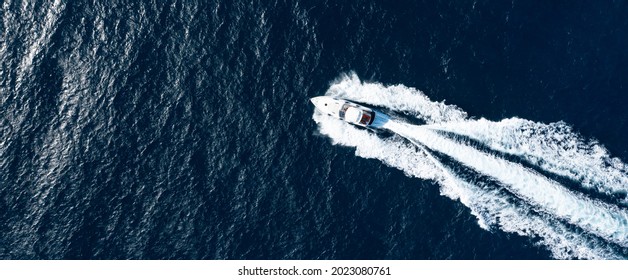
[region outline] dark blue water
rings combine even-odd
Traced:
[[[628,112],[626,108],[628,85],[628,22],[626,1],[575,2],[571,1],[191,1],[34,1],[27,4],[9,0],[2,3],[0,45],[0,258],[6,259],[545,259],[553,256],[533,238],[479,228],[476,218],[460,202],[441,196],[435,183],[412,178],[377,161],[355,157],[353,149],[334,145],[317,131],[308,98],[324,94],[335,78],[353,71],[364,80],[419,88],[434,100],[448,100],[473,116],[496,120],[515,116],[546,123],[564,120],[585,137],[596,138],[613,156],[628,162]]]

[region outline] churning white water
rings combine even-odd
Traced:
[[[320,132],[330,137],[333,143],[356,148],[356,156],[381,160],[386,165],[402,170],[408,176],[436,181],[441,187],[441,193],[466,205],[478,219],[479,226],[486,229],[496,228],[503,231],[538,238],[541,245],[547,246],[556,258],[623,258],[620,248],[628,248],[628,213],[625,209],[626,199],[615,203],[588,196],[583,190],[598,192],[602,195],[612,194],[625,195],[628,189],[628,168],[621,160],[611,157],[601,145],[594,141],[587,141],[575,133],[564,123],[543,124],[516,118],[493,122],[486,120],[469,120],[465,112],[458,107],[432,101],[420,91],[400,85],[386,86],[375,83],[362,83],[355,75],[344,77],[331,86],[327,94],[368,104],[421,119],[426,125],[412,125],[400,120],[389,119],[382,127],[402,137],[382,138],[371,132],[315,112],[312,118],[318,123]],[[462,165],[478,174],[477,180],[462,179],[436,156],[434,152],[449,157],[454,164]],[[544,172],[543,174],[523,165],[474,146],[471,142],[462,141],[448,135],[459,135],[475,141],[496,152],[515,157]],[[508,191],[500,192],[494,188],[485,188],[481,178],[491,177]],[[573,181],[576,189],[565,187],[546,174],[553,174]],[[519,203],[513,204],[510,196],[514,196]]]

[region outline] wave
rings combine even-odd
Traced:
[[[624,258],[628,247],[628,214],[624,207],[569,189],[551,178],[525,166],[490,153],[440,132],[469,137],[495,150],[527,160],[537,168],[572,179],[585,187],[607,192],[623,192],[622,180],[626,178],[625,166],[619,159],[614,159],[595,141],[585,141],[562,123],[546,125],[518,119],[509,119],[498,123],[484,120],[469,120],[466,113],[455,106],[432,101],[420,91],[400,85],[392,86],[361,82],[356,75],[346,75],[330,86],[327,94],[410,114],[425,121],[428,125],[421,126],[411,125],[399,120],[390,120],[384,127],[396,134],[392,137],[382,139],[377,135],[315,112],[313,117],[321,133],[331,138],[333,143],[356,148],[356,155],[365,158],[376,158],[391,167],[401,170],[408,176],[436,181],[440,186],[441,194],[461,201],[478,220],[479,226],[487,230],[496,229],[533,238],[539,244],[548,248],[555,258],[611,259]],[[453,163],[442,163],[434,153],[451,158],[455,164],[465,166],[479,175],[473,179],[464,178],[448,167]],[[485,177],[490,177],[504,188],[489,187]],[[531,133],[532,128],[541,129],[545,133]],[[528,135],[529,142],[521,135]],[[587,169],[587,164],[596,168]]]
[[[471,168],[480,173],[491,177],[508,186],[509,190],[529,204],[556,217],[567,221],[571,224],[578,226],[607,240],[623,246],[628,246],[628,214],[616,206],[593,200],[586,197],[570,191],[556,182],[520,165],[480,151],[470,146],[448,139],[422,127],[393,122],[389,122],[386,128],[407,138],[416,140],[431,149],[445,154],[460,163]]]
[[[539,167],[544,170],[570,179],[578,182],[580,186],[606,194],[619,194],[623,196],[623,204],[628,206],[628,200],[625,195],[628,191],[628,166],[616,158],[611,157],[606,149],[595,140],[586,140],[574,132],[572,128],[563,122],[545,124],[517,118],[512,118],[496,122],[489,121],[484,119],[460,122],[443,123],[430,126],[430,128],[466,136],[485,144],[497,151],[520,157]]]
[[[391,110],[405,113],[421,119],[428,123],[437,123],[449,121],[461,121],[467,119],[467,114],[456,106],[452,105],[447,105],[442,102],[435,102],[430,100],[427,96],[417,89],[409,88],[402,85],[384,86],[377,83],[364,83],[354,74],[350,74],[343,76],[328,89],[327,95],[334,96],[376,106],[386,107]]]

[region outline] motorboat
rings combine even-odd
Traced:
[[[334,117],[349,123],[362,127],[371,127],[376,117],[376,114],[374,110],[361,105],[356,104],[350,101],[338,98],[327,96],[319,96],[310,99],[310,100],[320,112]]]

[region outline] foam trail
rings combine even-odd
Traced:
[[[442,176],[441,170],[435,167],[431,161],[425,156],[424,151],[418,150],[414,145],[410,145],[394,139],[382,139],[366,130],[361,130],[336,119],[332,117],[315,112],[313,118],[319,125],[319,132],[330,137],[333,143],[356,148],[356,155],[365,158],[375,158],[381,160],[387,165],[392,167],[396,167],[409,164],[417,168],[402,169],[408,176],[436,180],[440,180]]]
[[[422,127],[409,125],[396,122],[389,122],[385,127],[398,134],[417,141],[431,149],[441,152],[482,174],[493,177],[509,187],[511,191],[530,204],[550,214],[582,228],[601,237],[624,247],[628,246],[628,214],[614,205],[610,205],[581,196],[571,192],[559,184],[520,165],[484,153],[466,145],[458,143]]]
[[[469,183],[458,177],[450,170],[433,157],[429,152],[425,154],[442,170],[445,178],[441,183],[458,194],[451,198],[457,198],[465,205],[470,208],[473,215],[477,217],[479,223],[482,228],[489,230],[491,226],[497,226],[506,232],[516,233],[523,236],[536,236],[540,237],[539,243],[548,247],[555,258],[563,259],[575,257],[590,259],[610,259],[621,258],[605,248],[603,244],[598,244],[579,235],[571,232],[562,224],[550,221],[532,213],[528,206],[515,206],[510,203],[507,198],[500,195],[498,190],[485,189],[481,182]]]
[[[499,122],[492,122],[484,119],[476,120],[468,120],[467,113],[456,106],[432,101],[419,90],[401,85],[386,86],[379,83],[367,83],[360,80],[355,73],[341,76],[328,90],[326,95],[349,99],[364,103],[383,107],[414,116],[429,124],[431,128],[466,136],[476,140],[497,151],[523,158],[539,168],[577,182],[583,187],[607,194],[623,194],[622,204],[628,205],[628,166],[619,159],[611,157],[606,149],[595,140],[587,140],[575,133],[572,128],[563,122],[545,124],[516,118],[506,119]]]
[[[544,170],[570,179],[579,182],[581,186],[603,193],[627,194],[628,190],[628,166],[616,158],[612,158],[604,147],[592,140],[586,141],[580,136],[573,132],[572,128],[563,122],[544,124],[516,118],[512,118],[496,122],[489,121],[484,119],[435,124],[428,127],[438,130],[463,135],[478,141],[497,151],[523,158]],[[624,197],[623,204],[628,205],[628,198]]]
[[[395,115],[399,113],[428,124],[419,128],[392,118],[377,124],[399,134],[383,139],[366,130],[358,129],[341,121],[314,112],[313,118],[317,123],[321,133],[331,138],[332,143],[356,148],[356,156],[379,159],[386,165],[402,170],[408,176],[432,180],[440,185],[441,194],[460,201],[469,208],[481,227],[488,230],[496,229],[534,238],[535,242],[548,248],[555,258],[622,259],[628,255],[628,214],[625,207],[628,203],[614,199],[626,198],[628,187],[628,167],[620,159],[614,158],[597,141],[584,139],[563,122],[545,124],[514,118],[497,122],[469,119],[464,111],[455,106],[433,101],[419,90],[401,85],[386,86],[379,83],[362,82],[354,73],[342,76],[332,84],[326,94],[376,106]],[[463,179],[432,155],[430,151],[437,151],[474,170],[479,174],[496,179],[497,183],[484,180],[482,176]],[[471,139],[491,150],[527,161],[526,165],[550,175],[545,176],[514,162],[499,158],[461,141],[465,138]],[[578,186],[611,195],[614,200],[594,199],[579,191]],[[570,189],[551,179],[552,175],[571,180]]]
[[[432,101],[424,94],[421,91],[401,85],[389,86],[388,87],[375,83],[362,83],[353,72],[352,74],[343,76],[339,81],[331,86],[327,91],[327,95],[338,97],[372,105],[382,106],[395,111],[407,113],[423,120],[428,123],[436,123],[448,121],[461,121],[466,119],[467,115],[464,111],[453,105],[447,105],[441,102],[436,102]]]
[[[314,112],[313,119],[318,125],[320,132],[330,138],[334,144],[356,148],[355,154],[360,157],[378,159],[388,166],[402,170],[407,176],[431,180],[439,183],[441,193],[449,198],[458,200],[471,209],[472,214],[478,219],[478,224],[485,229],[497,228],[505,232],[515,233],[524,236],[537,237],[538,244],[548,247],[554,258],[565,259],[573,258],[596,259],[609,259],[622,258],[622,256],[607,248],[607,246],[571,230],[564,225],[549,218],[537,215],[531,215],[529,208],[514,205],[497,190],[489,188],[483,188],[483,182],[467,182],[457,177],[453,172],[443,165],[418,143],[410,145],[400,137],[394,137],[383,139],[366,130],[360,129],[328,116]]]

